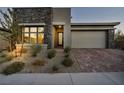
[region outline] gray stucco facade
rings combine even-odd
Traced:
[[[106,31],[106,41],[105,39],[106,47],[104,48],[114,48],[114,30],[115,30],[114,26],[118,25],[120,23],[115,22],[115,23],[83,23],[80,24],[76,23],[72,25],[71,22],[71,13],[70,8],[58,8],[44,7],[40,7],[38,8],[14,8],[14,12],[16,13],[16,20],[18,20],[20,24],[26,23],[30,25],[31,24],[33,23],[44,24],[44,44],[47,44],[48,46],[48,48],[54,48],[54,32],[55,32],[53,27],[56,25],[62,25],[64,30],[63,32],[64,36],[63,35],[64,41],[63,39],[64,43],[63,47],[69,46],[71,47],[72,40],[72,36],[71,36],[73,32],[72,31],[74,26],[74,28],[76,27],[75,31],[81,29],[79,30],[85,31],[89,30],[94,31],[94,30],[101,31],[103,30]],[[26,25],[22,25],[20,26],[24,26]]]

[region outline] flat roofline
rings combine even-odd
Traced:
[[[71,26],[115,26],[120,24],[120,22],[98,22],[94,23],[71,23]]]
[[[71,30],[83,30],[81,31],[86,30],[113,30],[117,28],[71,28]]]

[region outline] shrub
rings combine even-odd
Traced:
[[[69,58],[65,58],[62,62],[62,66],[63,65],[67,67],[69,67],[73,65],[73,61]]]
[[[124,50],[124,47],[121,49]]]
[[[46,62],[47,61],[43,60],[36,59],[32,64],[32,65],[37,66],[44,66]]]
[[[67,46],[67,47],[64,48],[64,52],[67,53],[69,53],[71,50],[71,48]]]
[[[0,58],[0,63],[4,63],[5,62],[10,61],[14,58],[11,56],[3,55],[5,56],[2,55],[1,57],[3,58]]]
[[[36,57],[39,52],[41,51],[42,47],[41,45],[33,45],[32,48],[32,57]]]
[[[49,50],[47,55],[50,60],[52,58],[55,57],[56,53],[56,50],[52,49]]]
[[[64,57],[69,57],[69,53],[66,53]]]
[[[13,56],[8,55],[4,55],[1,57],[3,57],[5,61],[11,61],[13,58]]]
[[[1,53],[0,56],[1,57],[6,57],[6,54]]]
[[[13,56],[7,56],[6,59],[6,61],[11,61],[13,58]]]
[[[6,75],[12,74],[18,72],[20,72],[24,67],[24,63],[20,62],[15,62],[6,67],[2,73]]]
[[[7,62],[6,58],[0,58],[0,64],[6,62]]]
[[[59,69],[55,64],[52,68],[53,71],[58,71]]]

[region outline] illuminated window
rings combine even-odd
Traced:
[[[37,34],[35,33],[30,33],[30,42],[33,43],[37,43]]]
[[[29,33],[24,33],[24,41],[25,43],[29,43],[30,39],[29,38]]]
[[[43,32],[44,30],[44,28],[42,27],[38,27],[38,32]]]
[[[44,34],[43,31],[44,33],[44,28],[42,27],[38,27],[38,43],[41,43],[41,45],[44,41]]]
[[[24,30],[24,32],[29,32],[29,27],[25,27]]]
[[[30,27],[30,32],[35,32],[36,34],[37,30],[37,27]]]
[[[44,34],[42,33],[38,33],[38,43],[42,44],[44,41]]]
[[[33,43],[43,44],[44,40],[44,28],[42,27],[23,27],[23,33],[24,39],[24,43],[30,43],[35,44]]]

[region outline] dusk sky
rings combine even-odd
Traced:
[[[122,23],[118,26],[116,27],[119,29],[123,31],[124,33],[124,8],[101,8],[97,7],[99,8],[91,7],[83,7],[79,8],[73,7],[75,8],[71,8],[71,10],[72,20],[70,21],[75,22],[85,23],[88,22],[120,22]],[[0,8],[1,9],[4,11],[7,9],[5,8]]]
[[[83,23],[88,22],[121,22],[121,23],[118,27],[117,25],[117,29],[119,29],[123,31],[124,33],[124,7],[122,8],[101,8],[97,7],[99,8],[91,7],[83,7],[81,8],[72,8],[72,15],[71,13],[72,17],[72,22],[81,22],[79,23],[85,22]]]

